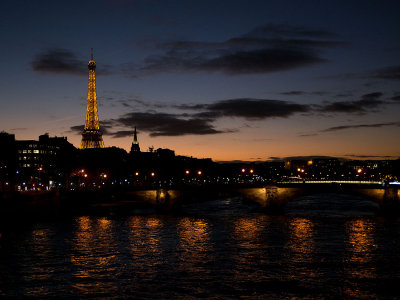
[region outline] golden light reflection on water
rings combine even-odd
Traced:
[[[313,224],[310,220],[303,218],[296,218],[290,222],[290,228],[291,232],[290,241],[288,246],[294,254],[298,254],[304,257],[310,256],[314,250],[314,236]]]
[[[162,222],[156,217],[150,217],[136,216],[131,218],[130,223],[130,232],[129,237],[130,239],[131,249],[136,259],[137,257],[152,253],[153,255],[157,255],[161,254],[162,250],[160,246],[160,231],[162,228]]]
[[[103,233],[109,231],[111,228],[112,224],[111,220],[110,220],[105,217],[101,217],[103,218],[99,218],[98,221],[99,227],[102,232],[103,230]]]
[[[255,281],[259,280],[259,273],[261,270],[256,269],[252,272],[245,271],[250,267],[248,266],[260,265],[262,261],[268,259],[266,252],[260,254],[259,248],[262,243],[261,234],[265,228],[260,224],[265,224],[262,221],[260,216],[256,217],[243,217],[237,220],[234,224],[234,229],[233,236],[236,242],[238,251],[235,251],[233,257],[235,261],[239,266],[235,268],[235,280],[237,281],[248,280]]]
[[[364,278],[370,278],[375,277],[375,266],[367,266],[372,262],[374,258],[374,251],[377,247],[375,243],[374,234],[374,229],[370,221],[362,219],[358,219],[350,221],[346,225],[346,230],[348,235],[348,239],[349,247],[348,246],[349,255],[348,262],[351,264],[347,266],[347,270],[351,275]]]
[[[178,227],[180,238],[181,243],[184,249],[188,251],[197,250],[204,250],[204,247],[208,246],[209,235],[208,231],[209,227],[208,223],[204,220],[201,219],[197,220],[192,220],[189,218],[182,218],[178,224]]]
[[[189,270],[192,272],[200,271],[203,267],[198,266],[199,262],[203,263],[211,258],[210,253],[211,248],[209,226],[208,222],[202,219],[183,218],[177,223],[179,239],[178,252],[181,263],[180,267],[184,269]]]
[[[253,249],[258,246],[258,239],[260,232],[264,229],[260,225],[260,217],[256,218],[251,218],[245,217],[247,218],[241,218],[236,221],[234,227],[235,236],[239,246],[246,249]]]
[[[88,231],[90,228],[90,218],[87,216],[83,216],[77,219],[77,221],[79,230],[85,232],[83,231]]]
[[[293,276],[298,277],[302,277],[306,276],[312,278],[316,278],[319,274],[317,268],[313,267],[305,267],[311,265],[309,264],[314,264],[315,254],[314,229],[314,225],[312,221],[305,218],[295,218],[290,221],[289,226],[289,241],[287,245],[289,252],[288,256],[289,260],[289,266],[297,268],[297,271],[293,273]]]
[[[101,279],[110,277],[115,271],[115,258],[116,260],[115,250],[113,228],[113,221],[105,217],[100,218],[83,216],[76,219],[76,225],[75,236],[73,240],[73,249],[70,260],[76,270],[72,275],[77,281],[71,286],[83,293],[89,293],[95,291],[100,291],[106,289],[114,289],[108,282]],[[96,278],[99,280],[87,280]]]

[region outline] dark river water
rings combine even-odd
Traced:
[[[186,299],[205,298],[222,299],[243,298],[247,299],[318,298],[340,299],[347,298],[400,298],[400,219],[378,216],[376,205],[366,200],[340,195],[319,195],[296,199],[287,205],[282,215],[268,215],[255,205],[242,202],[240,198],[231,198],[184,205],[179,213],[146,213],[124,216],[83,216],[30,224],[17,229],[3,232],[0,242],[0,296],[23,298],[87,298]]]

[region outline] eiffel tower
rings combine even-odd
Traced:
[[[84,129],[82,133],[82,140],[80,145],[80,149],[97,148],[104,148],[104,144],[102,136],[102,132],[100,131],[98,115],[97,106],[96,89],[95,72],[96,64],[93,58],[93,47],[91,50],[91,59],[88,64],[89,74],[88,87],[87,106],[85,124]]]

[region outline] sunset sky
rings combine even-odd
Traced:
[[[90,49],[94,48],[99,116],[106,146],[116,146],[129,150],[133,136],[133,127],[137,127],[140,146],[145,152],[149,147],[174,149],[177,154],[224,161],[235,160],[258,161],[295,156],[323,155],[357,159],[394,159],[400,157],[400,1],[234,1],[103,0],[93,1],[37,1],[3,0],[0,5],[0,130],[15,134],[17,140],[34,139],[46,132],[53,136],[65,136],[78,148],[85,116]]]

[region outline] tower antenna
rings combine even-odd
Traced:
[[[91,48],[91,60],[93,60],[93,48]]]

